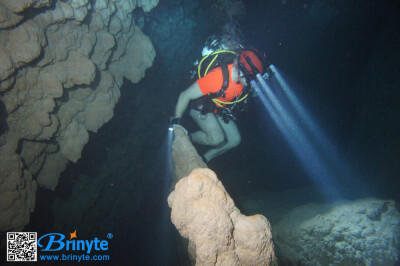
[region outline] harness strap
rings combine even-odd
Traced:
[[[226,98],[225,97],[225,92],[229,85],[229,74],[228,65],[226,64],[222,64],[221,67],[223,78],[223,83],[221,89],[216,93],[218,97]]]
[[[248,96],[247,92],[245,95],[237,100],[228,102],[219,100],[215,98],[211,100],[218,106],[221,107],[223,107],[223,105],[231,105],[242,102],[244,100],[248,97]],[[242,92],[241,96],[243,94]]]

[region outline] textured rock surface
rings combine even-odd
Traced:
[[[182,179],[176,184],[175,189],[170,195],[168,199],[168,203],[172,210],[171,217],[172,221],[182,236],[189,239],[195,245],[196,255],[196,265],[270,265],[274,258],[274,251],[270,226],[268,221],[263,215],[246,216],[242,215],[239,210],[235,207],[234,203],[213,171],[203,168],[199,168],[194,170],[189,176]]]
[[[281,222],[274,226],[274,242],[280,257],[284,259],[284,263],[307,265],[394,265],[400,255],[400,214],[393,201],[388,201],[376,199],[364,199],[351,202],[347,201],[324,205],[310,204],[298,207],[282,218]]]
[[[179,127],[174,127],[175,137],[173,148],[173,156],[176,167],[176,173],[178,182],[175,186],[175,190],[168,196],[168,203],[172,210],[171,219],[181,235],[189,240],[189,253],[198,265],[270,265],[274,259],[274,249],[272,241],[271,229],[268,221],[263,215],[246,216],[242,215],[213,171],[206,168],[202,168],[205,164],[197,153],[184,131]]]
[[[158,4],[159,0],[138,0],[138,6],[139,6],[146,12],[148,12]]]
[[[176,178],[174,184],[182,178],[188,176],[194,169],[199,168],[207,168],[207,165],[203,161],[201,157],[200,157],[195,149],[184,131],[179,126],[175,126],[174,129],[175,135],[172,149],[172,153],[175,166]]]
[[[155,54],[151,41],[134,25],[132,11],[138,6],[142,6],[145,11],[150,11],[159,1],[100,0],[96,1],[80,0],[57,1],[47,0],[30,0],[20,1],[0,0],[0,27],[2,31],[0,37],[0,83],[1,101],[6,113],[0,117],[1,132],[0,141],[0,231],[15,230],[20,229],[29,222],[29,215],[34,209],[37,184],[53,190],[57,186],[59,176],[69,162],[76,162],[89,138],[88,130],[95,132],[113,116],[113,109],[120,96],[119,88],[125,76],[133,82],[138,82],[144,75],[145,70],[152,65]],[[41,9],[40,12],[30,12],[34,9]],[[24,19],[24,14],[33,14]],[[91,19],[85,20],[90,13]]]

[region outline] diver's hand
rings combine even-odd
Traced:
[[[181,118],[179,118],[171,117],[170,120],[169,125],[173,127],[175,131],[176,128],[181,128],[186,135],[188,136],[188,132],[181,124]]]

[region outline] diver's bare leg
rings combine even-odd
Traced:
[[[193,118],[200,128],[202,130],[190,134],[191,140],[196,143],[204,145],[215,146],[222,143],[225,138],[224,132],[218,120],[214,114],[209,113],[202,117],[200,115],[200,111],[195,110],[191,109],[190,112],[191,117]]]
[[[207,162],[233,148],[239,145],[241,141],[241,136],[236,124],[233,120],[230,120],[227,124],[223,121],[222,117],[218,117],[218,121],[224,132],[226,137],[226,142],[221,146],[217,148],[213,148],[208,151],[204,154],[204,158],[205,158]]]

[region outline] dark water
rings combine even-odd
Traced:
[[[342,194],[348,199],[370,196],[399,201],[400,181],[400,76],[400,30],[399,1],[324,1],[318,5],[313,1],[255,1],[244,1],[247,12],[240,25],[246,43],[266,52],[270,61],[280,68],[291,81],[298,96],[341,153],[341,158],[351,165],[356,175],[353,180],[338,175],[336,181],[347,190]],[[52,230],[70,232],[77,228],[81,238],[114,234],[110,253],[113,265],[184,265],[189,262],[176,230],[169,221],[169,211],[166,204],[163,146],[168,118],[172,114],[179,93],[191,83],[187,70],[199,55],[204,41],[208,35],[220,33],[220,24],[206,5],[200,5],[193,1],[164,1],[147,16],[159,23],[166,23],[163,18],[174,17],[183,8],[183,15],[196,23],[187,29],[181,19],[167,23],[175,34],[168,43],[164,43],[156,23],[145,26],[144,31],[152,39],[158,54],[153,67],[146,71],[146,77],[136,85],[126,81],[121,89],[121,97],[112,120],[91,136],[78,163],[69,166],[63,175],[55,193],[39,189],[36,210],[27,229],[44,234]],[[238,147],[208,164],[217,174],[240,209],[243,200],[262,189],[275,193],[315,185],[269,116],[261,112],[252,99],[247,111],[239,116],[238,125],[242,135],[242,144]],[[187,128],[194,128],[193,123],[187,118]]]

